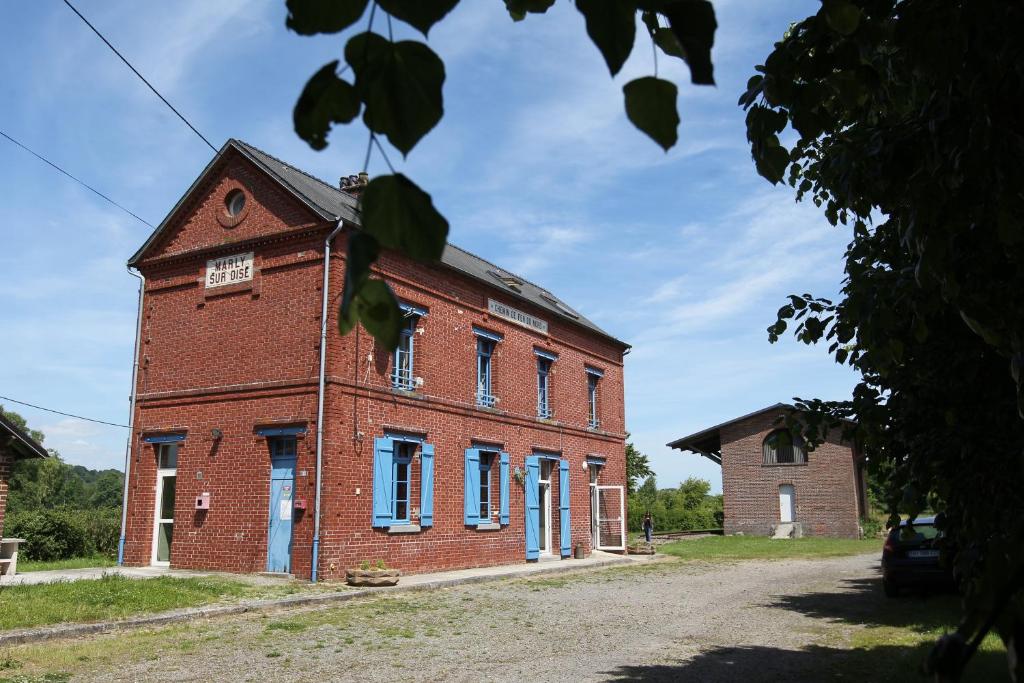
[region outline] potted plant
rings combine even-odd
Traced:
[[[383,560],[379,559],[373,565],[367,560],[362,561],[359,567],[346,570],[346,583],[353,586],[377,587],[388,586],[393,586],[397,584],[401,575],[400,570],[387,568]]]

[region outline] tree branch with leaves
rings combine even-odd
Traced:
[[[381,249],[391,249],[420,262],[440,261],[450,226],[425,190],[393,167],[381,138],[404,157],[444,118],[444,61],[424,42],[394,39],[393,20],[401,21],[426,36],[459,4],[457,0],[287,0],[287,27],[300,35],[335,34],[354,27],[366,16],[365,29],[348,38],[343,51],[344,67],[339,59],[326,64],[309,79],[294,108],[294,131],[315,150],[325,150],[333,125],[353,123],[360,115],[369,133],[363,171],[376,149],[392,172],[370,180],[361,197],[361,230],[349,238],[345,288],[340,306],[339,325],[342,335],[361,323],[386,349],[396,346],[401,325],[401,311],[388,284],[370,275]],[[587,34],[603,56],[612,77],[618,73],[634,49],[639,14],[655,51],[655,74],[632,80],[623,87],[626,114],[630,121],[666,151],[678,140],[677,86],[657,76],[657,52],[688,63],[693,84],[714,85],[711,51],[717,26],[712,5],[706,0],[575,0]],[[505,0],[505,9],[514,22],[548,12],[555,0]]]
[[[862,376],[850,401],[799,400],[789,423],[818,444],[828,429],[841,428],[860,443],[874,473],[885,478],[891,523],[933,508],[945,533],[942,557],[956,568],[965,596],[965,616],[957,632],[940,640],[928,661],[936,680],[958,680],[981,638],[994,628],[1007,645],[1015,678],[1024,678],[1020,636],[1024,636],[1024,386],[1024,297],[1024,132],[1019,111],[1024,97],[1024,5],[1004,0],[823,0],[820,12],[793,25],[751,79],[739,102],[747,111],[747,135],[758,172],[772,183],[788,182],[799,199],[809,197],[831,223],[851,229],[842,294],[839,301],[792,294],[767,331],[772,342],[789,329],[804,343],[824,342],[836,362],[854,367]]]

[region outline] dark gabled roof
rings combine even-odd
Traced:
[[[14,453],[15,459],[31,458],[35,457],[46,458],[48,454],[44,447],[0,413],[0,447],[8,449]]]
[[[668,447],[685,451],[690,451],[706,457],[721,465],[721,451],[720,430],[723,428],[763,413],[794,408],[791,404],[777,403],[722,423],[668,443]]]
[[[128,261],[128,266],[135,266],[141,259],[143,254],[156,242],[195,188],[199,186],[229,147],[237,150],[325,220],[335,221],[342,220],[357,226],[361,224],[357,199],[348,193],[242,141],[229,139],[138,251]],[[557,316],[561,319],[581,326],[627,348],[629,345],[615,338],[542,288],[454,245],[447,244],[440,261],[443,265],[479,281],[510,298],[526,301]]]
[[[721,449],[720,430],[726,427],[763,413],[793,410],[795,406],[780,402],[738,417],[671,442],[665,445],[671,448],[686,451],[690,451],[709,458],[718,464],[721,464]],[[854,423],[846,418],[845,422]]]

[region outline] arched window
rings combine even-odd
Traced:
[[[772,432],[763,440],[763,464],[769,465],[780,464],[805,464],[807,459],[802,440],[798,437],[794,437],[788,429],[779,429]]]

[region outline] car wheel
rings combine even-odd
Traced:
[[[882,585],[884,593],[886,597],[893,598],[898,597],[899,593],[899,588],[889,580],[883,580]]]

